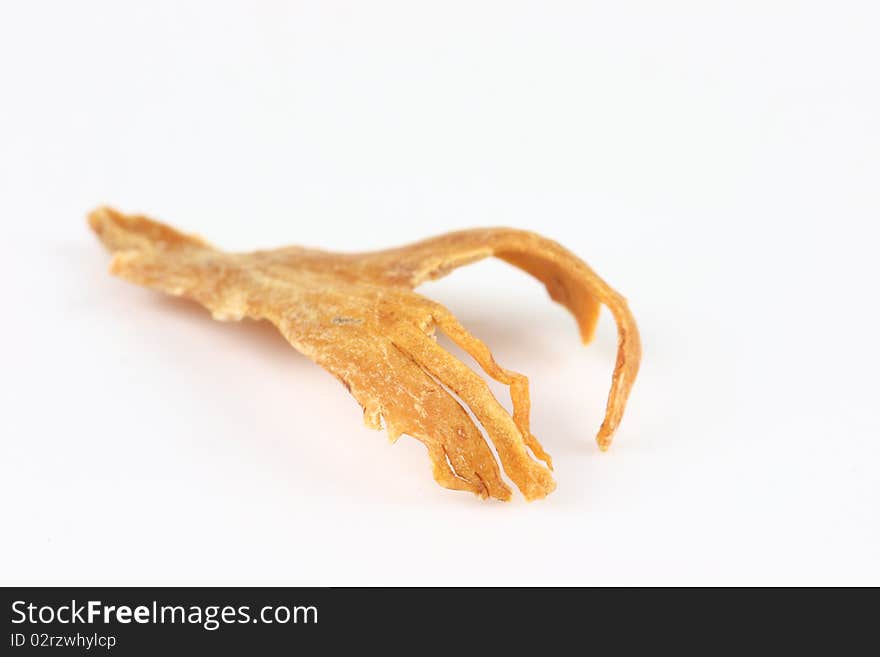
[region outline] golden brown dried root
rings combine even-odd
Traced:
[[[225,253],[203,241],[145,217],[125,215],[108,208],[98,208],[89,217],[90,225],[114,256],[110,271],[132,282],[196,300],[209,309],[216,319],[262,318],[273,322],[291,345],[339,378],[363,407],[366,425],[377,429],[384,423],[392,441],[405,432],[426,444],[436,480],[441,486],[504,500],[511,497],[495,459],[482,434],[453,393],[468,406],[493,443],[505,473],[529,501],[545,496],[555,488],[550,459],[529,429],[529,394],[527,377],[498,366],[485,344],[469,334],[446,308],[411,291],[422,282],[444,276],[458,267],[494,255],[532,274],[544,283],[553,299],[567,307],[577,319],[584,343],[592,339],[601,303],[609,307],[618,325],[618,353],[605,418],[596,440],[606,450],[619,423],[639,365],[641,348],[637,328],[624,299],[603,282],[586,264],[558,244],[530,232],[508,229],[479,229],[452,233],[400,248],[366,254],[337,254],[295,247],[249,253]],[[499,404],[482,378],[438,345],[432,336],[437,326],[474,359],[488,376],[510,387],[513,417]]]

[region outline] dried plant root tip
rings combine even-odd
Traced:
[[[607,289],[603,294],[602,301],[611,311],[617,324],[618,334],[618,344],[616,360],[606,407],[605,416],[596,438],[597,443],[602,451],[607,451],[610,447],[615,433],[622,419],[633,384],[638,373],[641,360],[642,350],[639,332],[634,318],[625,299],[605,285]]]
[[[186,234],[164,224],[140,215],[126,215],[108,207],[100,207],[89,214],[88,221],[93,231],[110,251],[136,250],[147,251],[155,249],[170,250],[193,249],[214,249],[207,242],[195,235]]]
[[[486,382],[457,359],[444,350],[429,337],[415,327],[403,323],[392,338],[398,346],[415,360],[433,376],[454,392],[465,402],[482,425],[495,447],[505,472],[529,501],[542,498],[554,490],[555,484],[549,470],[543,465],[532,459],[528,452],[522,435],[511,417],[493,396]]]
[[[490,377],[499,382],[510,387],[510,392],[513,409],[513,419],[526,444],[535,456],[546,463],[549,468],[553,469],[551,456],[545,452],[538,439],[530,432],[530,398],[528,378],[524,375],[501,367],[497,363],[487,345],[467,331],[447,309],[437,304],[434,309],[433,318],[438,327],[460,348],[471,356]]]

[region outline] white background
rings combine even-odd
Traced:
[[[338,585],[353,584],[880,584],[880,416],[878,412],[877,222],[880,217],[880,13],[875,2],[327,2],[4,2],[0,11],[0,200],[3,303],[0,435],[0,584]],[[268,325],[216,323],[200,308],[108,276],[108,257],[87,229],[83,216],[100,203],[148,213],[233,250],[299,244],[342,250],[388,247],[461,227],[508,225],[538,230],[576,251],[629,299],[646,344],[643,368],[613,449],[602,455],[594,445],[616,349],[613,322],[604,314],[596,342],[581,349],[573,321],[534,280],[498,261],[480,263],[419,290],[449,306],[508,366],[531,376],[534,431],[554,458],[559,489],[543,502],[486,502],[436,486],[422,444],[406,437],[395,445],[362,425],[360,407],[329,374],[295,352]]]

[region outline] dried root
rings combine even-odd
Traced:
[[[597,437],[599,447],[606,450],[619,423],[640,362],[639,332],[624,299],[603,282],[585,263],[556,243],[529,232],[507,229],[479,229],[452,233],[400,248],[366,254],[337,254],[294,247],[240,254],[222,252],[202,240],[144,217],[126,215],[101,207],[89,216],[90,225],[114,256],[110,271],[132,282],[198,301],[218,319],[262,318],[273,322],[291,345],[339,378],[363,407],[366,425],[379,429],[383,422],[392,441],[404,433],[424,442],[432,462],[435,480],[442,486],[507,501],[511,495],[485,438],[456,397],[468,406],[492,442],[505,473],[528,500],[543,498],[555,488],[551,459],[530,430],[528,379],[497,364],[485,343],[470,335],[447,309],[411,291],[422,282],[444,276],[460,266],[494,255],[541,279],[553,299],[567,307],[577,319],[584,343],[593,337],[601,303],[609,307],[618,325],[618,352],[605,418]],[[513,416],[496,401],[484,379],[439,346],[432,335],[437,327],[476,361],[488,376],[510,387]]]

